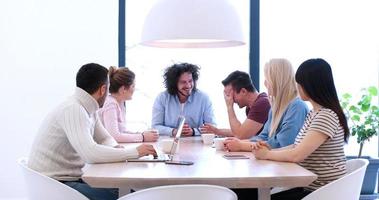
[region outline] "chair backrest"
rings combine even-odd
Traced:
[[[28,195],[28,199],[33,200],[66,200],[70,199],[81,200],[90,200],[77,191],[56,180],[46,176],[31,169],[27,165],[27,158],[22,158],[17,161],[22,170],[23,176],[24,174],[24,179],[26,183]]]
[[[365,159],[352,159],[347,161],[346,166],[347,170],[347,174],[341,178],[330,183],[320,188],[303,198],[303,200],[335,199],[352,200],[358,200],[359,198],[364,176],[369,161]]]
[[[150,199],[159,200],[208,200],[212,199],[223,200],[237,200],[237,196],[234,192],[229,189],[225,187],[218,186],[212,185],[204,185],[200,184],[198,185],[172,185],[155,187],[142,190],[135,192],[119,198],[119,200],[152,200]]]

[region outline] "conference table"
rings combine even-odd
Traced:
[[[179,151],[174,155],[174,160],[194,161],[194,165],[169,165],[162,162],[124,162],[100,164],[90,164],[85,167],[82,179],[87,183],[93,187],[112,188],[120,188],[120,196],[131,188],[136,189],[142,189],[156,186],[182,184],[207,184],[223,186],[230,188],[258,188],[258,198],[261,200],[270,200],[270,189],[273,187],[298,187],[307,186],[317,178],[315,174],[294,163],[280,162],[261,160],[256,160],[252,154],[248,152],[232,152],[218,151],[211,145],[204,145],[200,137],[187,137],[180,139]],[[242,154],[248,156],[250,159],[242,159],[230,160],[223,157],[226,154]],[[128,147],[140,145],[138,144],[123,144]],[[159,150],[159,142],[152,144]]]

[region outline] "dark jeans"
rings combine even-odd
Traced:
[[[117,200],[118,196],[118,189],[110,188],[94,188],[90,186],[84,182],[81,179],[77,181],[61,181],[61,182],[70,187],[76,190],[84,195],[91,200]]]
[[[311,191],[306,190],[303,188],[295,188],[288,190],[284,191],[271,195],[271,200],[300,200],[304,197],[311,193]],[[240,189],[232,189],[237,195],[238,196],[238,200],[254,200],[258,199],[258,190],[255,188],[242,188]]]
[[[240,188],[236,189],[230,189],[232,190],[237,194],[238,198],[238,200],[254,200],[258,199],[258,190],[255,188]]]

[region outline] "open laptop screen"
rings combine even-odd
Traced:
[[[145,156],[138,158],[128,159],[129,162],[163,162],[172,161],[177,148],[178,148],[179,138],[181,137],[182,131],[184,125],[185,119],[182,115],[178,119],[177,132],[173,140],[171,148],[169,154],[162,154],[158,155],[158,158],[156,158],[150,155],[149,156]]]
[[[181,136],[182,131],[185,121],[185,117],[183,116],[179,116],[178,121],[177,131],[172,144],[171,150],[169,156],[170,160],[172,160],[174,155],[176,151],[176,149],[178,145],[179,139]]]

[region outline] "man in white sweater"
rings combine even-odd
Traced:
[[[108,92],[108,70],[104,67],[94,63],[90,63],[81,67],[76,76],[76,89],[74,95],[69,98],[48,115],[41,125],[32,147],[29,159],[28,166],[32,169],[64,183],[69,186],[77,190],[92,200],[101,199],[117,199],[118,193],[117,189],[92,188],[81,180],[82,168],[86,163],[100,163],[124,161],[129,158],[135,158],[151,154],[157,155],[152,145],[143,144],[135,148],[131,148],[127,149],[117,143],[109,134],[103,126],[96,112],[103,104]]]

